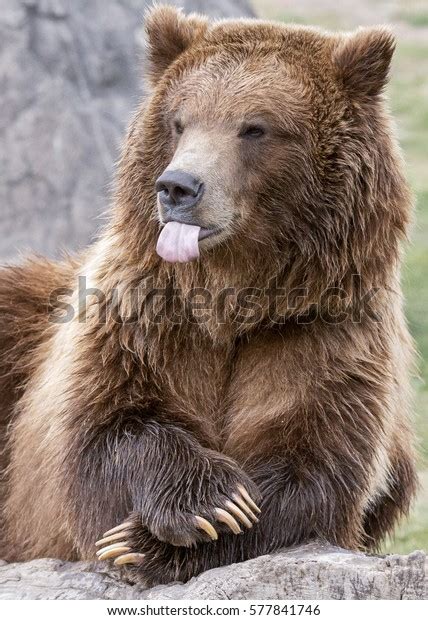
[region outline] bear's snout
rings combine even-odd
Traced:
[[[162,211],[163,220],[168,221],[172,220],[181,221],[188,223],[192,216],[192,211],[199,203],[202,197],[204,190],[204,183],[197,177],[187,172],[180,170],[167,170],[157,179],[155,186]]]

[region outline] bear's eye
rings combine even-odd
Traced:
[[[252,139],[259,138],[265,135],[266,131],[264,127],[260,125],[254,124],[246,125],[240,130],[239,136],[243,138]]]
[[[183,124],[178,120],[176,120],[178,119],[174,120],[174,129],[176,133],[177,134],[182,134],[184,130]]]

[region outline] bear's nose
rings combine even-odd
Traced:
[[[155,188],[159,196],[160,201],[163,206],[170,209],[176,207],[182,208],[187,210],[197,205],[201,198],[203,193],[204,185],[198,178],[186,172],[179,170],[167,170],[156,180]]]

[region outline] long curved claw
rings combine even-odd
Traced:
[[[252,528],[253,524],[239,507],[231,501],[227,499],[226,504],[225,504],[229,511],[234,514],[234,516],[238,519],[248,528]]]
[[[220,508],[215,508],[216,517],[218,521],[224,523],[229,526],[234,534],[238,534],[242,532],[242,531],[238,523],[232,515],[226,511]]]
[[[125,522],[107,531],[103,534],[103,537],[109,536],[125,529],[128,529],[133,526],[131,522]]]
[[[107,546],[100,549],[95,553],[98,557],[105,553],[105,552],[126,546],[130,544],[126,541],[122,541]]]
[[[255,503],[252,499],[249,494],[246,490],[242,485],[238,485],[238,490],[241,494],[244,499],[255,512],[260,513],[262,513],[260,509]]]
[[[237,493],[234,493],[232,497],[235,503],[239,505],[241,509],[247,513],[252,520],[256,523],[258,522],[258,518],[254,513],[248,506],[243,499],[242,496]]]
[[[143,560],[145,556],[143,555],[145,554],[137,553],[128,553],[117,557],[114,561],[114,565],[118,566],[126,564],[140,564]]]
[[[128,552],[131,551],[131,548],[127,546],[118,546],[105,551],[104,551],[98,556],[98,560],[103,560],[119,556]]]
[[[215,529],[211,524],[211,523],[204,518],[197,515],[194,518],[196,522],[196,524],[198,528],[203,530],[209,535],[212,540],[216,540],[218,539],[218,535]]]
[[[104,537],[101,539],[95,542],[95,546],[101,546],[107,543],[116,541],[117,540],[123,540],[124,536],[125,538],[127,533],[126,531],[121,531],[114,534]]]

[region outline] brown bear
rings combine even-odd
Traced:
[[[128,133],[118,173],[115,205],[100,238],[82,256],[59,263],[36,259],[0,273],[1,423],[8,428],[3,464],[4,528],[0,556],[12,561],[51,556],[67,559],[108,559],[124,569],[128,577],[149,584],[185,580],[209,568],[240,561],[316,538],[351,549],[374,549],[408,509],[416,488],[412,434],[408,418],[408,378],[413,349],[403,316],[399,277],[401,245],[410,220],[411,200],[383,96],[395,42],[384,29],[361,30],[349,35],[329,34],[316,29],[252,20],[210,22],[196,15],[186,17],[169,6],[153,8],[146,20],[151,91],[138,111]]]

